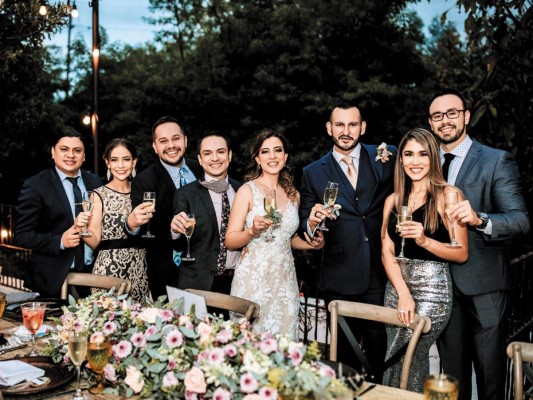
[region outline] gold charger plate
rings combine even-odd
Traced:
[[[50,381],[42,385],[26,387],[22,388],[18,385],[9,387],[0,385],[0,390],[3,395],[16,396],[20,396],[43,392],[49,390],[57,388],[70,382],[75,378],[76,372],[74,368],[70,369],[64,364],[55,364],[50,357],[42,356],[38,356],[36,357],[17,357],[12,359],[22,361],[32,365],[45,371],[44,377],[48,377]]]

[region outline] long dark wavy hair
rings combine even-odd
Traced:
[[[447,183],[444,179],[440,160],[439,145],[433,134],[422,128],[416,128],[406,133],[400,143],[398,150],[398,155],[396,159],[394,184],[395,200],[395,207],[398,211],[401,205],[407,205],[412,186],[412,181],[405,172],[402,163],[402,154],[406,145],[410,140],[414,140],[420,144],[428,153],[430,161],[429,177],[428,181],[424,220],[424,228],[434,233],[438,227],[438,211],[437,202],[443,193]]]
[[[255,159],[257,158],[265,140],[274,137],[278,138],[281,142],[285,153],[288,155],[287,160],[282,170],[280,171],[278,181],[290,200],[294,200],[297,195],[297,191],[294,185],[290,165],[289,167],[290,158],[289,147],[287,139],[279,132],[272,129],[264,129],[256,136],[250,152],[251,157],[247,168],[247,172],[245,176],[245,181],[249,181],[261,177],[262,171]]]
[[[125,147],[131,154],[134,161],[138,158],[137,153],[136,147],[132,142],[127,139],[123,138],[114,138],[107,144],[103,156],[105,162],[109,161],[110,156],[113,149],[119,146]],[[128,179],[131,180],[134,178],[130,175]],[[112,176],[111,180],[114,178]]]

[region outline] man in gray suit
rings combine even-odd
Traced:
[[[466,198],[455,207],[452,216],[468,226],[469,258],[466,263],[459,265],[451,263],[450,267],[454,286],[453,308],[450,322],[438,340],[439,353],[444,372],[458,378],[460,383],[459,399],[471,399],[472,362],[475,369],[477,381],[478,398],[500,400],[504,398],[506,367],[505,345],[506,341],[506,311],[511,275],[505,245],[509,239],[528,234],[530,227],[529,219],[522,193],[519,171],[513,157],[507,152],[482,145],[468,136],[466,130],[471,116],[462,93],[446,88],[432,97],[429,108],[429,123],[433,132],[440,141],[444,175],[448,182],[462,190]]]

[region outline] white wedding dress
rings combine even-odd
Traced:
[[[259,318],[254,321],[253,328],[257,333],[269,332],[273,334],[281,333],[290,335],[294,341],[298,340],[299,318],[299,294],[293,255],[291,249],[291,239],[298,227],[299,223],[297,204],[290,201],[283,213],[281,221],[272,231],[274,237],[271,241],[266,241],[266,232],[255,238],[245,246],[235,270],[231,291],[231,295],[251,300],[259,304],[260,308]],[[253,224],[253,218],[257,215],[264,215],[263,196],[253,182],[247,182],[253,192],[253,206],[246,219],[245,229],[249,229]]]

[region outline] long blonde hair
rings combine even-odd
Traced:
[[[247,168],[247,172],[245,176],[245,181],[249,181],[258,178],[262,173],[261,169],[255,160],[258,155],[265,140],[274,137],[278,138],[282,143],[284,151],[288,156],[287,160],[279,175],[278,181],[290,200],[295,200],[297,196],[297,191],[294,185],[289,163],[290,157],[288,149],[288,143],[285,137],[280,133],[271,129],[264,129],[256,136],[250,152],[251,157]]]
[[[439,150],[439,145],[433,134],[422,128],[416,128],[406,133],[400,143],[396,160],[394,182],[395,204],[396,211],[402,206],[407,205],[412,186],[412,181],[405,172],[402,163],[402,153],[406,145],[410,140],[414,140],[422,146],[427,151],[430,161],[429,177],[427,187],[427,192],[424,217],[424,228],[433,233],[437,230],[439,224],[438,215],[438,200],[442,195],[447,184],[443,176]]]

